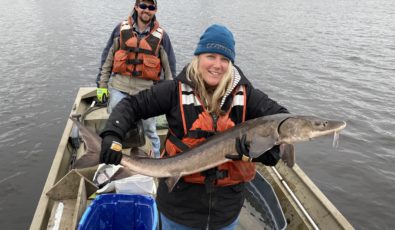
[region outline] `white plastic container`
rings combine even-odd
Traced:
[[[116,193],[129,194],[144,194],[155,195],[156,193],[156,185],[154,179],[154,178],[138,174],[137,175],[114,181],[115,183],[115,187]]]

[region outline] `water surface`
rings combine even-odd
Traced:
[[[390,0],[337,0],[331,1],[297,0],[271,1],[267,0],[231,1],[220,0],[216,1],[202,0],[179,1],[163,0],[159,2],[158,19],[171,37],[176,54],[178,72],[190,60],[200,34],[212,23],[220,23],[229,27],[234,33],[236,40],[236,62],[256,87],[262,90],[294,113],[320,116],[347,121],[347,127],[340,137],[340,148],[331,149],[331,138],[325,138],[297,145],[297,163],[353,225],[356,229],[390,229],[394,225],[395,201],[395,155],[393,150],[395,146],[395,2]],[[50,0],[0,0],[2,6],[0,10],[0,67],[2,71],[0,93],[0,221],[3,229],[25,229],[29,226],[79,86],[94,86],[101,52],[114,26],[130,12],[132,1]]]

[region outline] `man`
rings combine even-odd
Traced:
[[[162,78],[166,80],[171,80],[176,73],[176,63],[175,56],[170,39],[166,32],[160,27],[155,15],[157,11],[157,0],[136,0],[132,14],[128,19],[117,25],[113,31],[102,54],[101,61],[101,67],[96,81],[98,89],[97,94],[99,102],[106,102],[108,97],[110,95],[108,110],[110,114],[117,103],[128,95],[133,95],[143,90],[148,89]],[[151,118],[143,121],[144,132],[152,142],[153,150],[155,157],[160,157],[160,140],[156,132],[156,125],[155,118]],[[108,86],[111,87],[109,95]],[[112,82],[109,81],[112,74]]]

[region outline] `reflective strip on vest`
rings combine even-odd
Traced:
[[[129,30],[131,27],[128,22],[127,20],[126,20],[122,22],[121,25],[121,30],[120,28],[121,32],[123,30]]]
[[[194,89],[188,85],[184,84],[181,84],[182,96],[182,104],[185,105],[189,105],[193,104],[196,106],[201,106],[200,100],[196,97],[194,93]],[[183,93],[185,92],[188,92],[188,94]]]
[[[157,29],[157,30],[152,33],[152,35],[158,38],[158,39],[162,39],[163,34],[163,30],[160,28]]]
[[[235,106],[244,106],[244,102],[245,103],[243,92],[244,94],[243,87],[239,86],[235,96],[234,97],[232,103],[232,107]],[[238,94],[240,92],[243,94]]]

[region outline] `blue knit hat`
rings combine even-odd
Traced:
[[[214,24],[209,27],[206,30],[201,36],[199,42],[195,51],[193,55],[198,55],[204,53],[215,53],[220,54],[226,57],[231,61],[234,62],[235,56],[235,41],[232,32],[230,31],[224,26],[216,24]]]

